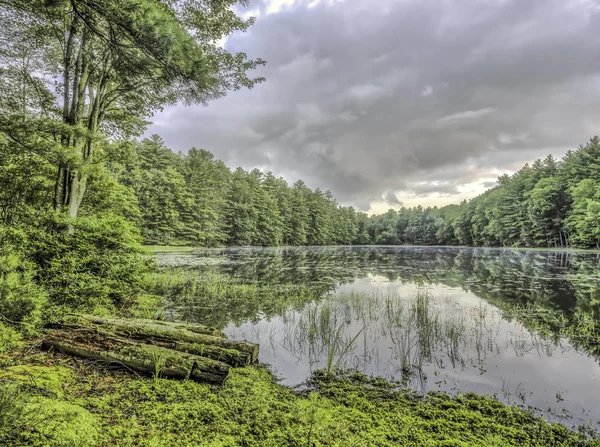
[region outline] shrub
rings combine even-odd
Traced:
[[[16,331],[10,327],[3,325],[0,321],[0,354],[8,351],[12,349],[16,343],[20,340],[20,334]]]
[[[99,307],[111,309],[127,307],[135,301],[135,297],[144,290],[144,278],[153,267],[153,261],[147,257],[141,247],[138,233],[132,225],[119,216],[106,218],[80,218],[76,220],[73,235],[63,231],[50,235],[43,234],[43,243],[38,245],[35,258],[40,268],[40,282],[47,288],[52,304],[91,311]]]
[[[25,259],[22,253],[6,242],[5,234],[0,234],[0,319],[13,324],[20,324],[26,332],[34,332],[42,324],[42,311],[48,299],[41,287],[37,285],[34,279],[36,273],[34,265]],[[2,344],[0,340],[0,350]]]
[[[78,311],[104,313],[126,308],[134,303],[138,295],[143,292],[146,274],[153,269],[154,263],[141,248],[138,231],[120,216],[85,217],[70,221],[57,217],[51,213],[47,213],[28,225],[22,225],[17,229],[0,228],[0,246],[5,247],[0,254],[0,313],[12,321],[38,325],[42,320],[51,321],[67,312]],[[71,224],[73,231],[66,231]]]

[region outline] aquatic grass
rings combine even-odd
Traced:
[[[503,350],[522,356],[533,352],[550,357],[556,349],[570,349],[552,339],[538,334],[519,324],[507,326],[501,310],[484,302],[477,302],[473,305],[459,302],[453,298],[434,297],[429,289],[420,286],[414,293],[405,296],[394,290],[378,290],[371,292],[352,290],[337,293],[309,304],[302,311],[288,310],[281,318],[280,346],[300,361],[311,365],[311,370],[322,368],[328,373],[340,366],[359,368],[365,367],[378,355],[373,348],[382,342],[388,344],[390,350],[385,353],[394,372],[392,376],[423,393],[427,391],[426,368],[429,364],[439,371],[449,367],[458,370],[470,366],[479,369],[481,375],[487,368],[486,363],[491,355],[496,355]],[[582,325],[590,325],[589,318],[581,321]],[[507,344],[499,346],[498,336]],[[358,336],[362,336],[362,342],[357,344]]]
[[[363,327],[347,344],[346,342],[343,350],[339,353],[338,358],[335,364],[333,364],[334,356],[335,358],[337,348],[341,340],[341,336],[343,328],[341,325],[336,332],[335,330],[335,338],[333,342],[328,345],[329,350],[327,357],[327,367],[326,369],[327,373],[330,373],[338,368],[341,361],[350,348],[363,331]]]
[[[317,288],[310,289],[292,284],[263,284],[256,282],[245,282],[235,278],[213,274],[199,275],[198,271],[179,269],[174,271],[170,270],[149,275],[147,279],[148,291],[154,295],[162,298],[164,305],[163,314],[222,328],[231,322],[241,323],[247,321],[255,321],[262,316],[266,317],[281,315],[288,309],[301,309],[309,303],[321,299],[328,294],[329,289]]]
[[[333,356],[343,351],[345,356],[360,334],[363,334],[363,357],[369,357],[368,345],[373,345],[378,338],[387,337],[391,340],[392,356],[397,362],[397,370],[404,379],[421,376],[425,363],[444,364],[435,357],[445,356],[451,365],[464,364],[463,352],[470,339],[467,335],[469,329],[464,314],[465,310],[448,299],[444,305],[434,304],[430,291],[421,288],[412,296],[404,297],[393,291],[381,291],[370,293],[355,291],[334,295],[319,303],[312,303],[302,312],[289,311],[283,319],[284,331],[282,346],[299,359],[307,356],[311,365],[322,365],[329,371],[333,368]],[[486,350],[481,334],[479,351]],[[354,355],[354,362],[360,362]]]

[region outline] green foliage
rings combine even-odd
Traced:
[[[42,0],[6,0],[0,7],[0,38],[7,44],[0,53],[3,95],[0,105],[0,131],[5,144],[19,149],[23,155],[51,153],[46,165],[57,172],[52,179],[53,208],[72,217],[77,216],[99,159],[114,158],[115,141],[141,134],[148,123],[145,118],[165,105],[179,102],[204,104],[232,90],[251,87],[265,79],[248,77],[248,72],[265,63],[261,59],[250,60],[243,52],[232,54],[219,46],[218,41],[230,33],[246,30],[254,20],[239,18],[233,11],[239,0],[214,1],[202,0],[138,0],[79,2],[50,2]],[[50,89],[45,86],[53,83],[59,88]]]
[[[9,445],[9,443],[15,442],[20,431],[21,421],[23,417],[24,409],[23,397],[20,395],[18,386],[14,384],[6,384],[0,381],[0,441],[5,445]]]
[[[23,254],[9,244],[11,238],[7,231],[0,231],[0,321],[21,325],[23,330],[28,333],[35,332],[40,326],[42,322],[42,311],[46,304],[47,297],[44,291],[34,280],[36,271],[32,262],[26,260]]]
[[[90,447],[98,445],[98,431],[96,418],[83,408],[66,402],[26,392],[23,387],[11,382],[0,382],[0,444],[5,445],[43,445],[61,447],[73,447],[77,446]]]
[[[224,203],[211,204],[229,170],[207,153],[191,151],[185,164],[156,138],[141,143],[135,150],[128,139],[142,133],[152,112],[174,102],[203,103],[226,93],[264,81],[262,77],[249,78],[248,73],[265,62],[248,59],[244,53],[232,54],[218,46],[219,39],[233,32],[246,30],[254,21],[239,17],[233,12],[238,0],[213,1],[195,0],[139,0],[79,2],[34,0],[7,0],[0,4],[0,39],[4,42],[0,54],[0,184],[0,316],[31,331],[42,323],[73,309],[99,312],[123,310],[135,303],[144,286],[143,279],[152,266],[140,248],[138,224],[148,242],[163,243],[182,239],[189,243],[218,244],[228,239],[223,227],[213,222]]]
[[[313,191],[300,180],[290,187],[284,179],[255,169],[248,173],[240,168],[232,172],[221,160],[215,160],[210,152],[193,148],[185,155],[171,152],[158,135],[134,144],[134,156],[123,163],[112,163],[110,169],[122,187],[129,206],[121,206],[120,212],[138,225],[145,244],[186,245],[210,247],[228,245],[247,246],[311,245],[351,244],[356,237],[358,216],[353,208],[339,206],[331,194],[317,189]],[[139,210],[137,217],[132,213],[126,214],[126,208]],[[98,204],[106,203],[109,199],[95,200]],[[130,199],[129,192],[136,196]]]
[[[145,275],[154,268],[153,261],[147,257],[139,244],[138,231],[121,217],[109,215],[105,217],[80,217],[74,222],[48,214],[35,221],[35,225],[22,226],[18,229],[6,228],[0,232],[0,314],[6,319],[20,324],[24,330],[33,331],[49,319],[59,317],[62,313],[77,310],[102,312],[127,308],[134,303],[138,295],[143,292]],[[71,225],[74,230],[71,234],[63,230],[65,225]]]
[[[429,245],[455,245],[521,247],[572,247],[588,248],[600,246],[600,188],[596,186],[600,180],[597,168],[600,164],[600,138],[594,137],[584,146],[570,152],[560,162],[550,156],[525,166],[512,176],[504,175],[498,178],[498,185],[472,200],[440,208],[403,208],[397,211],[391,210],[382,215],[361,218],[355,239],[357,243]]]
[[[65,394],[50,403],[44,398],[31,398],[21,392],[19,400],[10,400],[12,409],[18,401],[19,410],[0,413],[0,418],[16,420],[19,430],[13,431],[10,445],[112,445],[127,446],[140,445],[225,446],[338,445],[395,446],[399,445],[440,446],[476,445],[481,446],[598,446],[597,442],[582,433],[571,432],[562,426],[548,423],[522,410],[509,407],[491,398],[469,394],[452,397],[442,393],[431,393],[424,398],[397,388],[397,384],[351,372],[336,376],[322,372],[316,372],[308,383],[308,389],[299,393],[280,385],[267,369],[251,367],[235,370],[223,387],[216,388],[188,381],[180,382],[163,379],[134,380],[127,376],[108,377],[104,374],[79,371],[86,379],[69,379],[65,384]],[[23,424],[24,415],[38,410],[49,423],[42,425]],[[34,381],[44,369],[52,371],[52,366],[30,371]]]
[[[123,308],[133,303],[137,294],[143,291],[145,274],[152,269],[153,262],[146,258],[139,244],[139,237],[135,228],[121,217],[109,216],[104,218],[78,218],[73,224],[74,230],[72,234],[62,231],[51,234],[44,232],[34,233],[29,240],[29,252],[31,257],[39,266],[39,281],[48,291],[51,304],[80,310],[91,311],[98,308],[104,308],[112,310]]]
[[[5,325],[0,321],[0,354],[10,351],[18,342],[21,338],[20,334],[9,326]]]

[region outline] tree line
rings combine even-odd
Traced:
[[[497,185],[474,199],[457,204],[441,207],[389,209],[385,214],[370,216],[338,204],[330,191],[312,190],[300,179],[290,186],[283,178],[255,169],[249,172],[239,168],[232,170],[206,150],[193,148],[185,154],[176,154],[167,148],[158,135],[133,143],[133,155],[125,164],[114,163],[108,168],[118,183],[128,189],[133,202],[126,208],[147,244],[175,244],[205,246],[351,245],[442,245],[524,247],[599,247],[600,238],[600,140],[594,136],[587,144],[567,153],[560,162],[550,155],[524,167],[512,176],[504,175],[498,178]]]
[[[526,165],[513,175],[503,175],[498,178],[497,185],[471,200],[459,204],[442,207],[391,210],[382,215],[361,220],[357,241],[361,243],[391,244],[487,246],[492,247],[527,247],[558,248],[565,247],[600,248],[600,139],[594,136],[588,143],[568,152],[561,160],[557,160],[551,155]]]
[[[340,206],[329,191],[311,190],[301,179],[290,185],[281,177],[277,177],[271,172],[264,173],[255,168],[249,172],[239,168],[232,170],[206,150],[192,148],[185,154],[176,154],[167,148],[159,136],[155,135],[134,144],[132,157],[126,163],[110,165],[111,172],[121,185],[129,189],[134,202],[127,207],[133,222],[138,226],[146,244],[175,244],[205,246],[209,247],[229,245],[246,246],[312,245],[352,244],[357,234],[357,214],[353,208]]]

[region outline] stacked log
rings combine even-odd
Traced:
[[[55,350],[68,355],[125,367],[142,374],[178,379],[183,379],[220,384],[228,377],[230,368],[247,366],[257,361],[259,345],[243,341],[230,340],[219,330],[201,325],[140,319],[106,318],[82,315],[69,318],[54,326],[42,342],[42,349]]]

